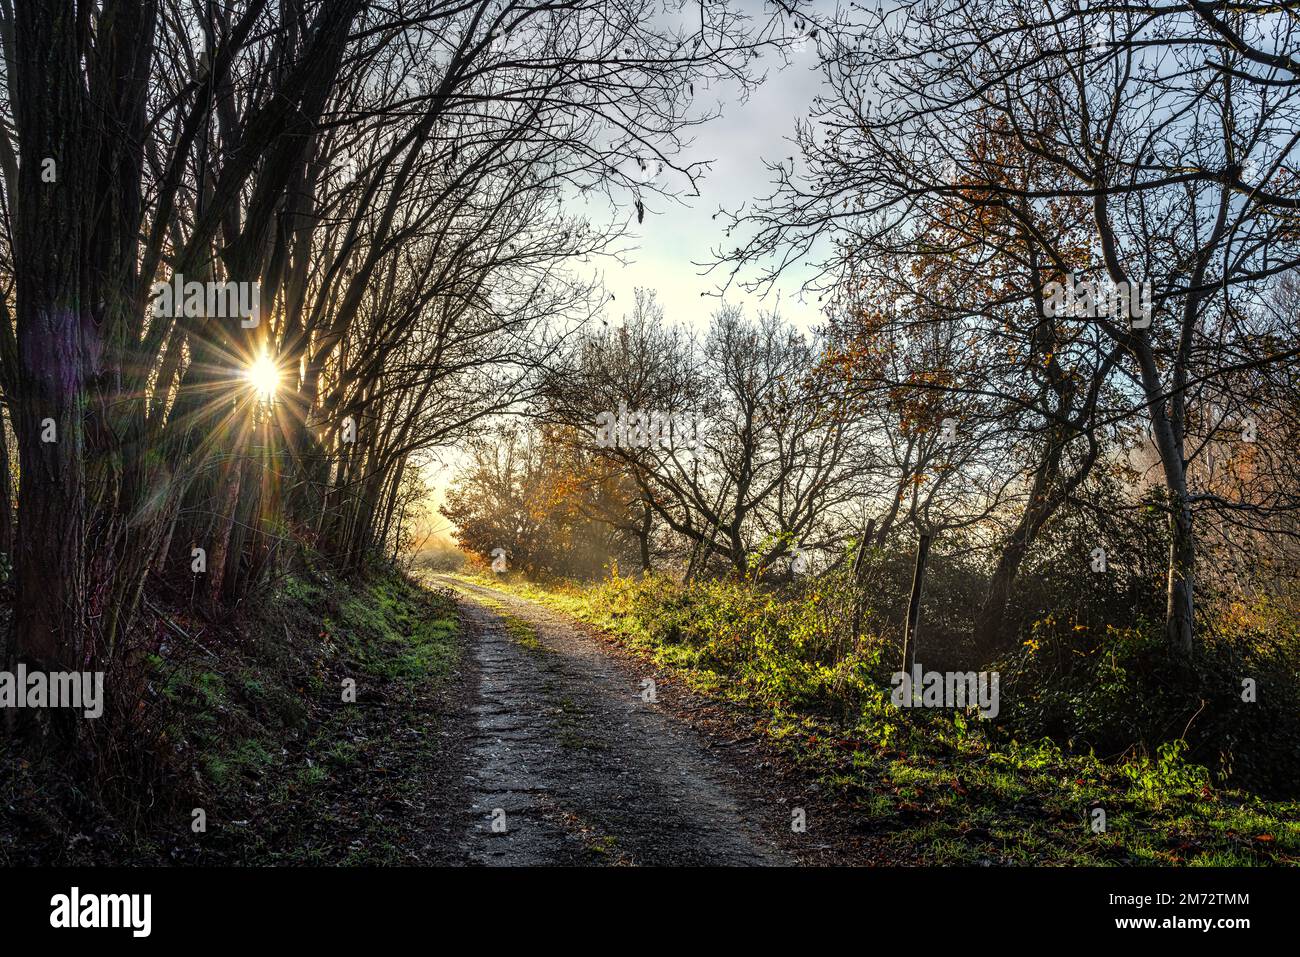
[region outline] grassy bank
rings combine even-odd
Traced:
[[[1177,738],[1149,752],[1138,749],[1105,759],[1044,738],[1023,741],[1004,725],[983,722],[971,712],[931,709],[902,710],[892,706],[877,644],[865,640],[847,648],[829,649],[834,600],[813,590],[785,597],[743,582],[707,582],[687,588],[666,579],[613,579],[598,585],[539,585],[517,580],[474,580],[542,602],[602,629],[627,646],[674,672],[698,691],[747,709],[756,728],[862,819],[864,828],[878,834],[898,860],[937,864],[1220,865],[1294,864],[1300,861],[1300,804],[1289,800],[1268,801],[1241,790],[1216,786],[1206,768],[1187,760]],[[1098,810],[1104,812],[1105,830],[1094,831]]]
[[[121,771],[134,787],[107,785],[102,795],[88,795],[33,753],[7,749],[0,805],[0,864],[72,863],[343,864],[437,862],[436,825],[425,819],[425,807],[452,781],[450,748],[439,732],[442,705],[460,652],[454,602],[383,568],[357,581],[343,581],[310,566],[276,584],[253,605],[258,610],[225,623],[204,621],[180,608],[156,607],[156,625],[165,635],[149,662],[149,680],[138,731],[146,758]],[[128,804],[120,794],[145,795]]]

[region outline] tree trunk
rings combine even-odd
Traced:
[[[207,543],[207,577],[204,589],[204,601],[208,610],[212,611],[220,605],[224,587],[233,521],[238,503],[243,471],[238,462],[223,464],[220,484],[214,507],[215,515],[210,525],[211,535]]]
[[[854,608],[850,640],[856,643],[860,634],[866,602],[866,555],[875,532],[876,518],[871,518],[860,537],[851,571],[853,582]]]
[[[44,668],[75,667],[82,656],[87,607],[85,571],[85,454],[83,424],[87,402],[85,333],[92,324],[85,310],[83,279],[88,257],[85,202],[91,191],[85,171],[88,131],[82,98],[80,56],[75,17],[68,5],[25,2],[14,5],[16,64],[10,83],[21,156],[13,214],[17,357],[11,410],[18,447],[21,488],[14,565],[17,592],[14,614],[14,650],[19,657]],[[53,171],[53,182],[42,179],[46,169]]]
[[[1000,645],[1005,615],[1011,589],[1029,546],[1029,535],[1026,525],[1027,514],[1004,546],[989,583],[988,591],[976,622],[975,634],[977,647],[983,652],[991,651]]]
[[[643,574],[649,574],[652,570],[652,566],[650,550],[650,541],[652,529],[652,512],[648,505],[643,504],[643,514],[642,521],[637,533],[640,553],[640,561]]]
[[[1195,537],[1191,511],[1185,491],[1171,504],[1170,527],[1170,543],[1167,586],[1166,637],[1171,648],[1184,657],[1190,656],[1193,650],[1194,630]]]
[[[0,412],[0,549],[12,567],[13,547],[13,512],[12,507],[14,490],[10,465],[7,429],[3,414]]]
[[[83,383],[80,377],[80,318],[72,308],[34,305],[28,296],[19,299],[19,339],[24,376],[21,395],[14,398],[19,409],[16,421],[22,486],[20,494],[14,567],[17,589],[15,608],[15,648],[21,659],[50,668],[75,667],[82,657],[86,609],[85,560],[84,464],[81,422],[84,409]],[[41,440],[47,429],[53,429],[54,441]],[[59,346],[46,355],[39,354],[52,342]]]
[[[1170,513],[1170,544],[1168,556],[1166,620],[1166,636],[1170,649],[1185,659],[1192,653],[1195,641],[1194,614],[1195,547],[1194,525],[1187,483],[1187,463],[1184,457],[1184,436],[1180,397],[1178,393],[1169,401],[1175,407],[1172,415],[1158,399],[1160,384],[1154,360],[1147,349],[1139,352],[1144,389],[1152,397],[1150,411],[1153,437],[1161,462]]]

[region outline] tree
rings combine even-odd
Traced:
[[[1249,368],[1293,364],[1298,353],[1246,318],[1277,277],[1297,264],[1293,181],[1296,105],[1289,54],[1295,30],[1286,11],[1259,8],[1230,12],[1224,3],[1158,10],[1134,3],[1056,12],[1018,1],[978,5],[955,2],[907,3],[862,19],[834,16],[819,24],[823,69],[835,93],[797,136],[810,172],[804,178],[777,164],[778,187],[767,204],[732,221],[745,238],[721,257],[733,272],[746,263],[768,262],[754,282],[762,286],[831,237],[836,240],[813,287],[831,288],[860,263],[887,251],[896,257],[924,256],[935,205],[974,220],[997,216],[1009,227],[973,230],[961,254],[973,267],[995,253],[1014,258],[1029,281],[998,296],[977,295],[965,312],[992,334],[1012,296],[1023,305],[1021,322],[1037,324],[1048,283],[1072,277],[1124,291],[1152,284],[1150,324],[1093,308],[1064,340],[1089,351],[1074,407],[1060,416],[1062,378],[1036,409],[1064,430],[1046,449],[1059,449],[1065,439],[1095,442],[1097,427],[1148,419],[1159,455],[1169,518],[1166,630],[1171,647],[1185,657],[1193,650],[1197,512],[1222,508],[1189,484],[1187,434],[1197,390]],[[1075,204],[1084,208],[1085,237],[1059,221]],[[1098,403],[1114,395],[1126,408],[1099,415]],[[1228,39],[1215,18],[1246,38],[1242,44]],[[1016,546],[1039,521],[1028,512]],[[1067,493],[1072,480],[1064,476],[1051,484]],[[1010,247],[996,237],[1017,236]]]

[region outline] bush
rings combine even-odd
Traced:
[[[1189,662],[1170,655],[1160,622],[1147,621],[1133,627],[1106,626],[1100,633],[1073,620],[1041,619],[1020,651],[1001,663],[1004,728],[1025,738],[1047,736],[1078,752],[1086,751],[1110,758],[1134,754],[1149,758],[1171,743],[1185,738],[1187,758],[1209,767],[1217,780],[1278,797],[1295,795],[1300,784],[1300,675],[1297,671],[1300,647],[1293,628],[1231,627],[1231,621],[1207,621],[1196,657]],[[1255,680],[1256,701],[1242,701],[1244,678]]]

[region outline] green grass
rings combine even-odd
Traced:
[[[742,582],[705,582],[688,589],[666,579],[613,579],[593,587],[562,583],[544,586],[516,579],[466,579],[536,601],[597,626],[676,674],[698,691],[751,710],[756,728],[841,799],[881,836],[886,853],[903,862],[938,864],[1178,865],[1231,866],[1300,863],[1300,803],[1265,800],[1249,793],[1213,787],[1207,770],[1186,760],[1178,741],[1152,755],[1133,755],[1120,762],[1104,761],[1091,754],[1068,754],[1051,741],[1017,741],[990,729],[974,715],[932,710],[899,711],[889,703],[889,688],[879,683],[879,662],[869,641],[838,655],[828,654],[825,597],[815,592],[786,600]],[[1105,810],[1105,832],[1093,832],[1091,810]]]
[[[368,674],[385,679],[408,681],[440,680],[447,675],[455,660],[455,645],[452,639],[457,629],[457,621],[447,608],[440,614],[430,616],[427,609],[417,604],[409,585],[397,578],[383,578],[369,583],[342,602],[338,621],[327,620],[327,629],[339,634]]]
[[[278,864],[427,864],[431,801],[450,778],[446,769],[453,757],[439,731],[444,697],[460,651],[458,613],[451,595],[426,589],[387,568],[371,567],[361,578],[342,579],[307,552],[298,573],[281,579],[244,602],[243,611],[212,622],[181,605],[166,608],[170,636],[161,650],[145,656],[147,685],[138,734],[114,780],[124,784],[88,800],[80,782],[33,750],[34,760],[15,751],[0,753],[0,864],[155,865]],[[356,703],[342,700],[343,680],[356,681]],[[191,830],[195,808],[204,810],[207,831]],[[94,840],[71,839],[92,832]]]
[[[543,652],[547,650],[539,638],[536,629],[528,622],[511,614],[502,611],[501,615],[507,632],[519,645],[533,652]]]
[[[491,609],[501,618],[507,632],[516,643],[531,651],[540,653],[548,650],[540,640],[536,628],[526,620],[509,612],[504,604],[478,592],[468,592],[461,590],[470,600]],[[450,576],[466,583],[481,584],[480,580],[476,579],[471,576],[456,575]]]
[[[398,822],[366,819],[361,836],[343,854],[328,845],[331,830],[345,825],[333,819],[334,790],[353,787],[347,776],[368,773],[376,748],[387,743],[369,739],[359,705],[342,702],[342,677],[356,681],[359,701],[376,688],[383,689],[385,701],[444,687],[460,653],[454,603],[393,573],[380,571],[360,582],[313,581],[297,577],[286,578],[262,606],[254,631],[265,638],[246,659],[207,663],[203,658],[177,665],[154,658],[155,680],[174,713],[170,736],[194,757],[197,795],[214,823],[249,814],[250,803],[278,829],[272,836],[249,829],[238,859],[266,863],[402,863],[395,842],[404,837]],[[289,839],[281,832],[303,832]]]

